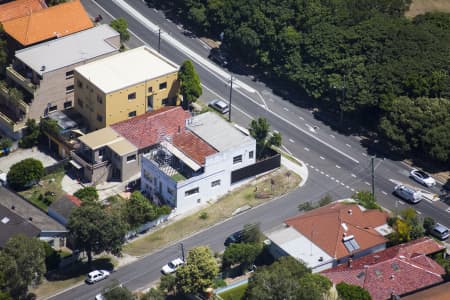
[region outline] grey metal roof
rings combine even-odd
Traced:
[[[0,248],[4,246],[8,239],[15,235],[19,234],[23,234],[29,237],[34,237],[38,236],[41,231],[34,225],[29,221],[21,217],[15,213],[10,209],[0,204]]]
[[[187,128],[220,152],[254,141],[252,137],[244,133],[228,122],[213,112],[207,112],[193,117],[189,120]]]
[[[119,50],[105,40],[120,34],[113,30],[109,25],[105,24],[64,37],[53,40],[17,51],[14,55],[21,61],[40,75],[68,66],[88,60]]]
[[[67,220],[69,220],[70,215],[72,211],[78,207],[78,206],[69,199],[68,199],[66,195],[65,195],[60,198],[52,202],[52,203],[49,207],[49,209],[52,209],[57,213],[62,216]]]
[[[58,126],[63,130],[71,129],[77,127],[77,123],[74,121],[63,112],[61,111],[55,111],[53,112],[52,112],[48,115],[50,119],[57,121]]]

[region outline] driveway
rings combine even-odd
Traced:
[[[57,162],[54,158],[47,154],[38,150],[37,148],[32,148],[30,149],[19,149],[11,153],[7,156],[0,158],[0,171],[7,173],[12,165],[23,160],[27,158],[33,158],[41,161],[45,167],[52,165]]]

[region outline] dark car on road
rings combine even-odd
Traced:
[[[215,62],[219,65],[223,67],[225,67],[229,65],[229,62],[225,54],[218,48],[212,48],[208,57],[208,58]]]
[[[224,244],[226,247],[233,243],[240,243],[242,240],[242,230],[239,231],[235,232],[229,236],[228,235],[227,239],[226,239]]]

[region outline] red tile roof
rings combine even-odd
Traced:
[[[26,46],[30,45],[54,38],[66,36],[86,29],[92,28],[93,24],[81,3],[77,0],[53,6],[30,14],[25,16],[9,20],[2,23],[5,32],[12,37],[22,45]]]
[[[66,194],[65,197],[78,207],[80,207],[82,202],[78,197],[68,194]]]
[[[41,10],[47,8],[45,1],[41,0],[16,0],[0,5],[0,23],[25,16],[30,15],[30,14]]]
[[[423,299],[430,300],[446,300],[450,299],[450,282],[445,283],[410,295],[403,297],[402,296],[402,300],[425,300]]]
[[[292,218],[286,220],[285,223],[295,229],[310,240],[335,259],[339,259],[360,251],[385,243],[386,239],[374,228],[386,224],[388,213],[378,210],[361,210],[357,204],[349,204],[336,202]],[[344,244],[343,238],[353,236],[359,247],[358,251],[350,252]]]
[[[172,137],[178,133],[183,133],[185,130],[186,119],[190,118],[190,113],[177,106],[168,106],[124,121],[109,126],[121,135],[139,149],[142,149],[154,145],[163,140],[164,136]]]
[[[395,246],[382,251],[359,258],[347,264],[343,264],[331,269],[323,271],[322,274],[330,279],[335,284],[342,282],[360,286],[367,290],[371,295],[373,300],[384,300],[390,297],[392,292],[397,295],[402,295],[443,281],[441,275],[445,274],[445,270],[438,264],[426,255],[443,249],[445,248],[433,240],[428,238],[424,238],[405,244]]]
[[[190,158],[200,165],[204,165],[206,157],[213,154],[218,153],[215,149],[196,135],[189,131],[185,131],[184,133],[174,135],[173,138],[172,144]]]

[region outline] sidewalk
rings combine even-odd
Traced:
[[[281,156],[281,163],[283,166],[299,175],[302,179],[299,185],[299,187],[300,187],[304,186],[308,178],[309,172],[307,168],[304,163],[299,160],[299,164],[295,163],[288,159],[283,156]],[[297,158],[294,159],[298,160]]]

